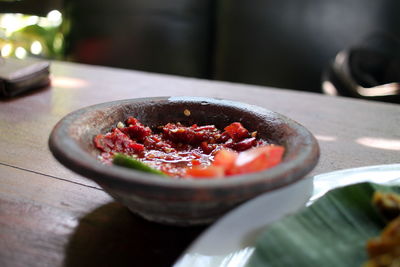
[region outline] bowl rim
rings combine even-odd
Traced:
[[[244,184],[270,183],[270,190],[289,184],[293,183],[301,179],[314,168],[319,159],[320,151],[317,140],[309,130],[297,122],[279,113],[269,110],[265,108],[240,102],[224,99],[205,97],[179,96],[163,96],[159,97],[150,97],[127,99],[113,101],[101,103],[81,108],[70,113],[63,117],[54,127],[49,137],[49,148],[55,158],[66,167],[75,172],[97,182],[115,186],[126,187],[127,184],[139,184],[152,187],[157,186],[161,188],[188,189],[203,189],[216,188],[220,189],[237,187]],[[244,111],[247,110],[258,114],[272,116],[277,119],[284,120],[289,126],[297,132],[301,132],[304,138],[304,142],[308,144],[291,160],[286,162],[282,162],[278,165],[264,171],[247,174],[232,176],[228,178],[214,179],[174,179],[154,174],[142,172],[118,166],[110,166],[102,163],[92,155],[83,149],[75,139],[68,135],[68,130],[73,124],[76,119],[83,115],[118,105],[123,105],[148,101],[159,102],[159,101],[186,102],[204,102],[226,106],[239,108]],[[309,162],[309,164],[303,165],[304,162]]]

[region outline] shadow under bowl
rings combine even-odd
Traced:
[[[296,122],[284,116],[260,107],[232,101],[197,97],[156,97],[115,101],[87,107],[73,112],[63,118],[54,128],[49,139],[49,147],[55,158],[68,168],[77,173],[93,180],[115,199],[125,205],[133,212],[149,220],[172,225],[191,225],[211,223],[225,213],[241,203],[263,193],[274,190],[298,181],[314,168],[319,158],[319,146],[313,135],[305,128]],[[93,144],[93,138],[100,133],[107,133],[120,121],[124,121],[130,116],[137,117],[145,126],[155,127],[171,122],[180,122],[186,125],[199,124],[197,125],[213,124],[221,130],[232,122],[241,122],[250,132],[257,131],[258,137],[285,147],[285,153],[282,163],[264,171],[218,179],[173,179],[116,166],[103,165],[97,158],[100,152]]]

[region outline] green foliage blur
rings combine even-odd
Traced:
[[[0,14],[0,46],[1,56],[6,57],[14,57],[18,58],[35,57],[46,59],[54,59],[61,60],[65,58],[65,51],[64,32],[66,31],[67,23],[62,18],[62,14],[56,10],[52,10],[46,17],[42,17],[19,14]]]

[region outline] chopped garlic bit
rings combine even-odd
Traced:
[[[120,129],[125,127],[124,122],[123,124],[120,120],[120,122],[118,122],[117,127],[118,128]]]
[[[185,109],[183,113],[184,113],[185,116],[190,116],[191,114],[190,110],[186,109]]]
[[[173,151],[173,149],[168,147],[164,147],[163,150],[167,153],[169,153]]]

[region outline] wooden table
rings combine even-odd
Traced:
[[[17,98],[0,101],[0,266],[170,266],[183,250],[204,230],[206,226],[183,228],[166,226],[148,222],[132,214],[101,190],[98,185],[64,168],[50,154],[47,143],[49,134],[54,125],[66,114],[79,108],[98,103],[121,99],[156,96],[174,96],[183,95],[217,97],[258,105],[286,115],[298,121],[314,133],[320,142],[321,152],[320,162],[310,175],[347,168],[381,164],[398,163],[400,158],[400,105],[324,96],[317,94],[223,82],[209,81],[69,63],[52,62],[52,86]]]

